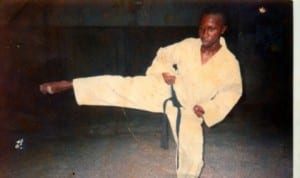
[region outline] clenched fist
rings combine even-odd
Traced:
[[[163,78],[166,84],[171,85],[175,83],[176,77],[173,75],[167,72],[163,72],[165,73],[162,73]]]
[[[194,112],[197,116],[198,117],[202,117],[205,112],[203,108],[201,106],[197,105],[196,104],[193,108]]]

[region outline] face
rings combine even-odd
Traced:
[[[219,41],[220,37],[226,30],[227,26],[226,27],[223,23],[222,16],[217,14],[207,14],[209,15],[205,15],[199,20],[200,24],[198,32],[198,34],[202,42],[202,47],[206,47],[207,48],[211,47],[215,45],[219,45]]]

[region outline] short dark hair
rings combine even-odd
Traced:
[[[227,25],[227,14],[224,9],[224,8],[217,6],[211,6],[204,8],[202,12],[201,13],[199,20],[200,22],[201,20],[203,17],[203,16],[208,15],[220,15],[222,18],[223,25]]]

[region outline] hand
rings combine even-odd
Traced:
[[[193,108],[194,111],[197,116],[198,117],[202,117],[205,112],[203,108],[201,106],[197,105],[196,104]]]
[[[68,81],[59,81],[55,82],[50,82],[44,83],[40,85],[40,92],[44,94],[54,94],[59,93],[72,88],[73,87],[72,82]]]
[[[170,74],[170,73],[165,72],[163,73],[162,74],[163,78],[166,84],[171,85],[175,83],[176,77],[176,76]]]

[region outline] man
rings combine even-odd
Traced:
[[[163,112],[163,103],[171,94],[170,87],[174,91],[181,106],[180,111],[181,122],[178,129],[175,122],[178,121],[178,109],[168,102],[166,106],[166,111],[172,131],[174,137],[177,144],[177,177],[199,177],[203,164],[202,156],[203,144],[202,124],[203,120],[209,128],[223,120],[240,98],[242,93],[242,85],[239,64],[234,55],[227,49],[226,44],[221,35],[226,31],[227,27],[224,15],[218,11],[211,10],[203,13],[199,21],[199,29],[198,33],[200,38],[188,38],[174,44],[159,49],[155,58],[152,64],[147,70],[144,76],[127,77],[106,75],[86,78],[78,78],[71,81],[64,81],[45,83],[40,86],[41,92],[45,94],[52,94],[73,88],[76,100],[79,105],[90,105],[115,106],[139,109],[154,112]]]

